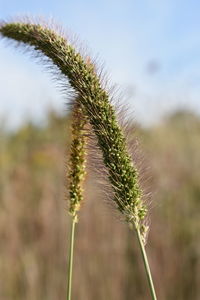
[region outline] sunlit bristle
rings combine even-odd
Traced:
[[[31,48],[48,57],[64,76],[66,76],[71,86],[79,96],[77,103],[82,106],[89,122],[97,139],[97,143],[102,152],[103,162],[108,172],[108,178],[111,184],[113,191],[113,199],[119,211],[124,215],[127,222],[138,229],[144,236],[147,229],[143,222],[147,212],[146,204],[143,201],[143,192],[140,186],[138,172],[137,168],[128,151],[126,139],[117,119],[117,115],[114,107],[111,103],[111,96],[107,87],[105,87],[94,66],[94,63],[90,63],[91,60],[81,55],[69,42],[65,37],[53,30],[49,29],[47,25],[30,23],[16,22],[11,23],[2,23],[0,29],[1,35],[27,45],[31,46]]]

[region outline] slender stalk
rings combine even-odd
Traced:
[[[138,238],[139,243],[142,256],[144,265],[147,278],[149,285],[151,295],[152,299],[153,300],[157,300],[157,298],[156,294],[152,277],[150,267],[149,265],[147,256],[144,244],[142,240],[141,234],[139,229],[140,228],[136,227],[137,238]]]
[[[71,300],[72,281],[73,262],[74,246],[74,241],[75,229],[76,221],[73,217],[72,219],[71,228],[70,244],[69,257],[68,272],[68,276],[67,293],[67,300]]]

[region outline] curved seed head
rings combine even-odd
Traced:
[[[108,176],[114,192],[114,201],[117,207],[124,216],[128,222],[134,226],[139,228],[142,234],[146,231],[143,221],[147,211],[146,205],[142,202],[142,193],[138,179],[138,172],[128,152],[125,138],[117,120],[115,111],[113,107],[110,103],[109,94],[102,86],[101,81],[94,69],[93,64],[89,64],[68,42],[63,36],[45,26],[39,24],[23,23],[15,22],[17,23],[5,23],[0,26],[0,33],[4,36],[29,45],[34,49],[47,56],[53,63],[68,79],[70,84],[79,95],[79,104],[83,106],[88,119],[98,140],[98,145],[102,152],[104,163],[108,171]],[[74,199],[74,204],[78,202]]]

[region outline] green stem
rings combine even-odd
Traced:
[[[71,300],[71,296],[72,282],[73,263],[74,244],[75,227],[76,222],[75,218],[72,218],[71,228],[70,245],[69,259],[68,270],[68,277],[67,294],[67,300]]]
[[[139,242],[140,248],[142,255],[144,265],[147,278],[148,281],[151,294],[152,300],[157,300],[157,299],[154,286],[153,281],[151,274],[150,265],[149,267],[148,259],[146,253],[145,247],[141,237],[141,234],[139,229],[136,225],[136,229],[137,237]]]

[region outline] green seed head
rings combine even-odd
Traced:
[[[69,169],[69,211],[73,218],[77,219],[77,212],[79,211],[81,203],[83,199],[83,184],[85,175],[86,153],[86,145],[85,128],[87,120],[85,115],[81,106],[77,100],[76,101],[73,108],[72,119],[72,140],[70,152]]]
[[[142,200],[142,192],[138,182],[138,172],[134,163],[128,153],[125,138],[117,120],[115,111],[109,100],[109,93],[102,86],[100,78],[96,73],[92,64],[89,64],[68,42],[63,36],[45,26],[37,24],[21,23],[3,23],[0,28],[0,33],[4,36],[29,45],[34,49],[47,56],[60,71],[67,77],[70,84],[79,95],[78,102],[83,107],[89,121],[97,138],[99,148],[101,149],[104,163],[108,171],[109,177],[114,193],[114,201],[117,207],[129,223],[140,229],[143,234],[143,221],[147,210],[145,205]],[[71,185],[70,193],[73,200],[70,210],[72,214],[78,210],[80,202],[80,193],[74,190],[74,185]],[[80,165],[76,167],[76,174],[71,174],[71,178],[75,179],[79,182],[84,173]],[[71,163],[75,166],[77,157],[72,157]]]

